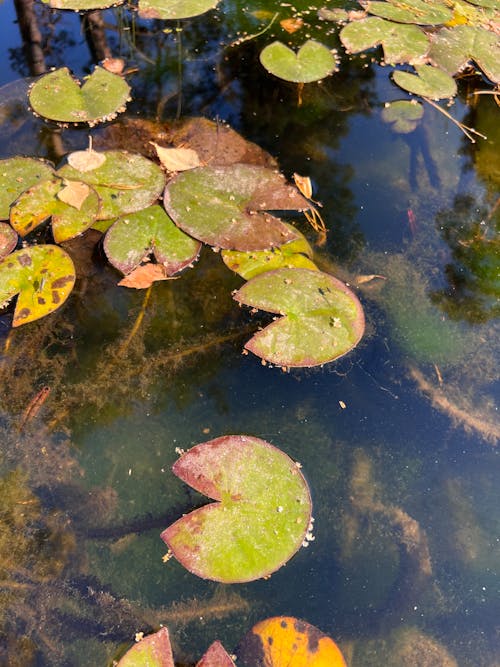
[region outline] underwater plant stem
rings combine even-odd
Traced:
[[[239,38],[234,41],[227,46],[232,47],[237,46],[247,41],[251,40],[260,36],[270,29],[273,24],[278,17],[280,12],[276,12],[272,18],[267,26],[260,31],[256,33]]]
[[[152,284],[147,289],[141,308],[134,324],[129,334],[118,350],[118,355],[121,356],[126,350],[139,329],[142,323],[150,298],[152,290]]]
[[[476,139],[472,135],[472,133],[486,140],[488,138],[478,131],[473,128],[466,126],[455,118],[439,105],[431,99],[426,97],[421,98],[443,114],[456,125],[460,128],[460,129],[469,139],[472,143],[476,143]]]

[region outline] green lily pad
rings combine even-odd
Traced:
[[[171,645],[167,627],[162,627],[159,631],[143,638],[130,648],[124,656],[118,661],[117,667],[174,667],[174,663]]]
[[[10,225],[4,222],[0,222],[0,260],[4,258],[14,250],[17,244],[18,239],[18,235]]]
[[[453,10],[439,0],[435,1],[431,0],[371,0],[366,3],[365,8],[368,13],[373,14],[379,17],[402,23],[406,23],[424,25],[436,25],[445,23],[453,18]]]
[[[105,163],[95,169],[80,171],[67,164],[60,168],[57,173],[62,178],[86,183],[95,189],[101,201],[98,219],[111,219],[146,208],[154,203],[160,197],[165,185],[165,175],[161,168],[155,163],[139,154],[135,154],[124,151],[109,151],[101,153],[106,157]]]
[[[314,40],[310,39],[301,46],[297,53],[281,42],[276,41],[266,46],[260,54],[260,61],[264,68],[273,75],[285,80],[293,82],[304,83],[321,80],[333,73],[337,68],[337,62],[331,51],[324,45]]]
[[[266,271],[272,270],[284,267],[307,268],[313,270],[318,270],[312,259],[313,255],[312,248],[302,234],[290,226],[291,230],[299,235],[297,239],[293,240],[278,247],[262,251],[245,252],[229,250],[223,250],[221,254],[225,265],[246,280]]]
[[[59,308],[65,301],[73,289],[75,278],[75,271],[73,263],[69,255],[60,246],[50,245],[39,245],[21,249],[8,255],[0,263],[0,306],[4,306],[18,293],[18,298],[14,314],[13,327],[17,327],[45,316]]]
[[[352,22],[345,26],[340,33],[340,38],[344,46],[349,53],[357,53],[372,48],[381,44],[384,52],[384,61],[389,64],[421,62],[429,48],[429,40],[425,33],[416,25],[399,24],[377,17],[369,17],[365,19]]]
[[[500,43],[497,35],[480,27],[463,25],[452,28],[444,28],[431,37],[431,47],[428,55],[431,62],[451,75],[455,74],[472,60],[477,64],[488,78],[494,83],[500,83]]]
[[[393,79],[395,83],[408,92],[435,100],[452,97],[456,94],[457,88],[455,80],[448,74],[444,71],[436,67],[429,65],[415,65],[416,74],[402,71],[395,71],[393,74]]]
[[[167,20],[188,18],[200,15],[216,7],[219,0],[139,0],[139,15],[144,18],[151,19],[162,19]]]
[[[217,501],[185,515],[160,534],[177,560],[191,572],[203,578],[228,583],[247,582],[269,575],[286,563],[296,552],[308,536],[312,505],[307,484],[297,465],[283,452],[267,442],[256,437],[237,435],[228,435],[198,445],[181,456],[173,467],[173,473],[196,490]]]
[[[236,164],[225,167],[204,167],[180,173],[167,184],[164,197],[165,208],[176,224],[191,236],[215,247],[245,251],[264,250],[297,238],[298,234],[278,218],[263,212],[270,210],[301,210],[310,208],[309,202],[292,186],[287,184],[282,176],[273,170],[262,167],[244,164]]]
[[[201,247],[200,243],[187,235],[174,224],[162,207],[155,205],[117,220],[107,232],[104,242],[104,250],[111,264],[124,274],[128,274],[148,258],[150,254],[154,254],[155,259],[166,267],[168,275],[173,275],[192,263],[197,257]]]
[[[40,77],[33,85],[29,93],[29,101],[34,112],[48,119],[65,123],[74,123],[85,122],[92,125],[104,121],[113,119],[118,113],[125,110],[125,105],[129,98],[130,88],[123,78],[100,67],[96,67],[93,73],[87,77],[85,82],[81,87],[77,80],[73,78],[67,68],[61,68]]]
[[[381,115],[384,122],[388,123],[395,132],[403,134],[410,133],[415,129],[422,117],[424,112],[422,104],[413,101],[405,100],[398,100],[398,101],[387,103],[384,108]]]
[[[50,164],[43,160],[33,158],[21,157],[14,157],[0,161],[0,220],[5,220],[9,219],[11,204],[18,198],[21,193],[40,181],[50,179],[54,174],[54,169]]]
[[[79,11],[89,11],[97,9],[103,9],[116,6],[123,4],[124,0],[41,0],[46,4],[48,4],[51,8],[56,9]]]
[[[85,198],[79,206],[73,206],[62,201],[59,196],[67,185],[57,177],[49,180],[42,181],[23,192],[11,208],[10,221],[12,226],[21,236],[25,236],[50,217],[52,217],[52,230],[55,242],[61,243],[79,235],[91,227],[97,216],[100,204],[98,196],[94,189],[85,184],[71,183],[85,187],[88,191]]]
[[[320,365],[331,361],[347,353],[357,345],[364,332],[364,316],[362,307],[357,298],[345,284],[326,273],[304,269],[288,269],[284,268],[260,274],[252,279],[235,293],[234,297],[238,302],[255,308],[282,315],[264,329],[256,333],[252,339],[246,343],[245,348],[269,362],[286,367],[300,367]]]

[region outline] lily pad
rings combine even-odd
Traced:
[[[451,20],[453,16],[453,10],[448,7],[441,1],[425,0],[371,0],[364,5],[367,12],[383,18],[402,23],[412,23],[420,25],[436,25],[445,23]]]
[[[314,40],[310,39],[301,46],[297,53],[280,41],[276,41],[266,46],[260,54],[260,62],[266,70],[275,76],[288,81],[300,83],[306,83],[320,80],[333,73],[337,68],[337,62],[331,51],[324,45]]]
[[[67,187],[60,178],[53,178],[36,184],[24,192],[11,207],[10,221],[12,226],[21,236],[25,236],[50,217],[52,217],[52,230],[55,242],[59,243],[78,236],[91,227],[97,216],[99,208],[99,198],[95,190],[84,184],[73,182],[68,183],[87,187],[88,191],[85,197],[81,200],[79,206],[71,205],[59,198],[59,194]]]
[[[14,157],[0,161],[0,220],[8,220],[10,213],[10,206],[19,196],[23,192],[33,185],[43,180],[50,179],[54,174],[54,170],[52,166],[44,160],[24,157]]]
[[[100,67],[96,67],[94,71],[86,80],[82,86],[71,75],[68,68],[61,68],[44,75],[33,84],[29,94],[29,99],[32,109],[38,114],[51,120],[66,123],[74,123],[85,122],[93,124],[114,118],[118,112],[124,111],[125,105],[129,98],[130,88],[123,78]]]
[[[346,667],[346,663],[340,650],[334,641],[314,626],[306,622],[292,617],[281,616],[264,620],[256,624],[240,643],[237,651],[238,661],[238,666],[245,667]]]
[[[429,65],[415,65],[416,74],[402,71],[395,71],[393,74],[393,79],[395,83],[408,92],[435,100],[452,97],[456,94],[457,88],[455,80],[448,74],[444,71],[436,67]]]
[[[155,205],[117,220],[107,232],[104,242],[104,250],[111,264],[124,274],[129,274],[152,254],[158,262],[165,267],[167,276],[175,274],[196,260],[200,250],[201,244],[186,234],[175,225],[162,207]]]
[[[0,226],[0,260],[4,258],[14,250],[17,244],[18,239],[18,235],[10,225],[1,221]]]
[[[171,645],[168,631],[166,627],[162,627],[158,632],[147,636],[139,640],[135,645],[131,647],[118,663],[116,667],[174,667],[174,663]]]
[[[124,0],[41,0],[46,4],[48,4],[51,8],[56,9],[79,11],[90,11],[96,9],[103,9],[116,6],[123,4]]]
[[[278,247],[262,251],[245,252],[230,250],[223,250],[221,254],[225,265],[246,280],[264,272],[284,267],[307,268],[313,270],[318,270],[312,259],[313,252],[311,247],[303,235],[292,228],[299,236],[298,238]]]
[[[308,486],[297,465],[283,452],[264,440],[252,436],[228,435],[198,445],[181,456],[173,467],[173,473],[193,488],[217,501],[185,515],[163,532],[161,536],[177,560],[191,572],[203,578],[227,583],[248,582],[271,574],[287,562],[299,549],[307,535],[311,519],[311,501]]]
[[[279,219],[262,211],[273,210],[303,210],[311,206],[293,186],[287,184],[280,174],[264,167],[242,164],[237,164],[226,167],[205,167],[180,173],[167,184],[164,197],[165,208],[176,224],[191,236],[215,247],[245,251],[262,250],[281,245],[299,236],[292,229]]]
[[[235,667],[235,663],[219,641],[214,641],[202,658],[197,664],[196,667]]]
[[[167,20],[188,18],[200,15],[216,7],[219,0],[139,0],[139,15],[144,18],[151,19],[162,19]]]
[[[456,74],[472,60],[477,64],[488,78],[494,83],[500,83],[500,46],[498,35],[480,27],[463,25],[452,28],[444,28],[431,37],[431,47],[428,55],[431,62],[451,75]]]
[[[349,53],[357,53],[374,47],[381,44],[384,52],[384,61],[389,64],[422,62],[429,48],[429,39],[419,27],[415,25],[400,24],[377,17],[369,17],[362,20],[351,22],[340,31],[340,38],[344,46]]]
[[[423,116],[424,110],[422,104],[407,100],[398,100],[385,105],[381,115],[384,122],[388,123],[395,132],[405,134],[412,132],[416,127]]]
[[[154,203],[161,194],[165,185],[165,175],[161,168],[155,163],[139,154],[129,153],[125,151],[106,151],[102,153],[106,158],[103,164],[94,169],[81,171],[67,164],[60,168],[57,173],[60,177],[70,180],[81,181],[93,187],[96,191],[101,201],[98,219],[111,219],[146,208]]]
[[[252,307],[282,315],[264,329],[256,333],[252,339],[246,343],[245,348],[260,357],[272,363],[287,367],[299,367],[320,365],[331,361],[347,353],[357,345],[364,332],[364,316],[362,307],[354,293],[343,283],[325,272],[302,269],[284,268],[258,275],[247,283],[234,294],[235,301]]]
[[[4,306],[18,293],[18,298],[14,314],[13,327],[17,327],[45,316],[59,308],[65,301],[73,288],[75,280],[75,271],[73,263],[69,255],[60,247],[53,245],[39,245],[21,249],[9,255],[0,262],[0,306]]]

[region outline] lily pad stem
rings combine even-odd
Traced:
[[[466,126],[462,123],[454,118],[444,109],[439,105],[429,98],[425,97],[421,98],[443,114],[456,125],[460,128],[460,129],[469,139],[472,143],[476,143],[476,139],[471,135],[474,134],[486,140],[488,138],[478,131],[473,128]]]
[[[142,323],[150,298],[152,290],[152,284],[147,289],[145,295],[141,308],[134,324],[129,334],[118,350],[118,356],[121,356],[127,349],[131,341],[136,334],[140,327]]]

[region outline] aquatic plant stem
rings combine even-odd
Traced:
[[[237,39],[228,45],[230,47],[238,46],[243,43],[247,41],[251,40],[260,36],[270,29],[273,24],[278,17],[280,12],[276,12],[272,18],[267,26],[260,31],[256,33],[249,35],[244,36]]]
[[[464,125],[464,124],[457,120],[449,113],[439,105],[431,99],[426,97],[421,98],[443,114],[457,126],[469,139],[472,143],[476,143],[476,139],[472,135],[472,133],[486,140],[488,138],[478,131],[473,128]]]
[[[182,110],[182,93],[183,73],[182,50],[182,41],[181,37],[182,33],[182,29],[179,20],[177,23],[177,72],[178,95],[177,102],[176,119],[179,120],[181,116]]]
[[[150,298],[152,290],[152,284],[147,289],[141,308],[133,326],[129,334],[118,350],[118,355],[121,356],[126,350],[139,329],[142,323]]]

